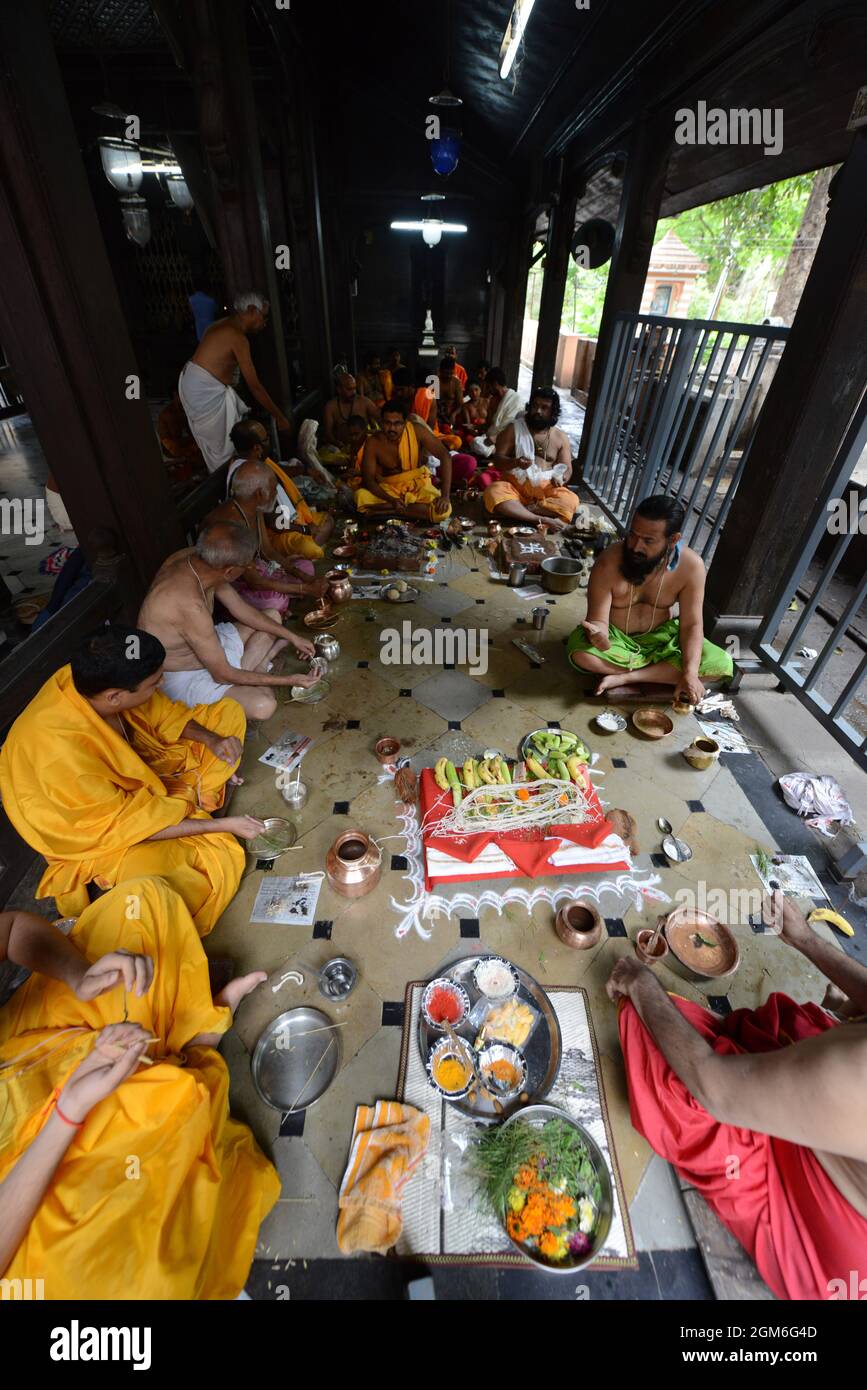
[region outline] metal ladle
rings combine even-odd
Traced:
[[[687,843],[673,834],[673,826],[664,816],[657,819],[657,826],[663,834],[663,850],[668,858],[676,862],[685,862],[693,858],[693,851]]]

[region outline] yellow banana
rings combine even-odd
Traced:
[[[448,790],[450,785],[447,779],[445,771],[448,759],[442,756],[437,762],[434,769],[434,775],[437,786],[443,790]]]
[[[585,770],[585,765],[581,763],[579,759],[573,755],[567,759],[566,765],[569,775],[574,783],[580,785],[586,785],[587,778]]]
[[[812,923],[818,921],[826,921],[835,926],[848,937],[854,937],[854,930],[848,921],[839,913],[831,909],[821,908],[810,912],[807,920]]]
[[[475,771],[475,761],[471,758],[466,760],[463,766],[462,774],[465,787],[469,790],[473,790],[477,786]]]
[[[551,780],[550,774],[545,769],[535,758],[529,757],[525,760],[528,771],[538,780],[543,779]]]
[[[489,785],[495,784],[496,780],[490,768],[489,759],[483,759],[478,765],[478,775],[482,783]]]

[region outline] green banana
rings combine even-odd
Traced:
[[[453,803],[456,808],[462,800],[462,791],[460,782],[454,764],[450,761],[446,761],[445,773],[447,780],[452,792]]]
[[[500,768],[502,775],[501,780],[507,784],[511,784],[512,780],[511,772],[508,763],[505,759],[500,759]]]

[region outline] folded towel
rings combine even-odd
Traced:
[[[384,1254],[394,1246],[402,1230],[402,1190],[427,1152],[430,1133],[430,1118],[413,1107],[396,1102],[379,1100],[374,1107],[363,1105],[357,1107],[348,1163],[340,1188],[337,1239],[340,1250],[346,1255],[364,1251]]]

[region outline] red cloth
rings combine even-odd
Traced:
[[[842,1279],[848,1284],[850,1270],[864,1270],[867,1253],[867,1222],[840,1193],[809,1148],[760,1133],[719,1123],[698,1103],[672,1071],[630,1001],[621,1006],[619,1026],[628,1079],[632,1124],[659,1154],[699,1191],[720,1219],[752,1257],[765,1282],[780,1298],[829,1300],[831,1279]],[[773,994],[760,1008],[736,1010],[723,1019],[691,1001],[673,999],[683,1016],[720,1055],[768,1052],[821,1033],[837,1025],[815,1004],[800,1005],[781,994]],[[738,1177],[732,1177],[732,1158],[739,1160]]]

